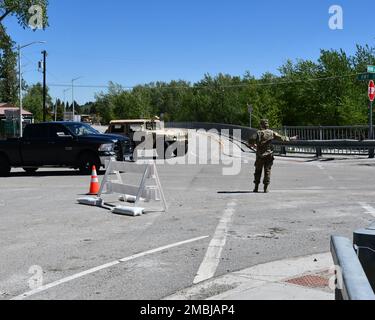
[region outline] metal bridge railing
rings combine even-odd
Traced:
[[[275,152],[280,155],[295,154],[311,154],[320,157],[324,155],[365,156],[369,156],[369,158],[374,158],[375,140],[365,140],[368,134],[368,127],[362,126],[354,126],[352,127],[285,127],[279,132],[291,136],[299,135],[299,140],[291,142],[274,142]],[[223,129],[228,129],[233,132],[234,129],[241,130],[241,140],[246,143],[256,134],[257,130],[252,128],[225,124],[208,123],[186,122],[173,122],[164,124],[166,128],[204,129],[209,130],[214,129],[220,131]]]
[[[281,129],[277,130],[288,136],[298,136],[300,140],[308,141],[315,140],[357,140],[359,141],[367,139],[369,136],[369,126],[313,126],[309,127],[299,126],[286,126]]]
[[[324,156],[324,154],[328,155],[365,156],[369,155],[369,158],[374,158],[375,140],[355,141],[357,140],[339,140],[317,141],[299,141],[287,142],[274,142],[275,152],[282,155],[285,155],[289,153],[312,154],[318,157]]]
[[[331,238],[331,252],[336,268],[336,285],[335,296],[336,300],[375,300],[375,295],[370,283],[359,259],[352,243],[349,239],[335,236]]]

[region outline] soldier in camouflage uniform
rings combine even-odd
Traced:
[[[255,170],[255,177],[254,181],[255,187],[253,192],[258,193],[260,183],[263,170],[264,168],[264,192],[268,194],[268,188],[270,183],[271,173],[272,168],[274,160],[272,141],[274,140],[285,141],[296,140],[297,137],[290,138],[282,136],[272,130],[269,129],[269,124],[268,120],[264,119],[261,122],[261,130],[258,131],[255,141],[251,144],[256,147],[257,151],[256,155]]]

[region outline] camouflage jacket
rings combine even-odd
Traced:
[[[273,149],[272,142],[273,140],[284,141],[286,142],[291,140],[287,137],[285,137],[272,130],[268,129],[266,130],[261,130],[257,132],[256,140],[255,141],[257,148],[257,157],[263,158],[267,156],[272,155],[274,151]]]

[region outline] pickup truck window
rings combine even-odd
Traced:
[[[52,138],[56,138],[62,134],[67,135],[65,136],[71,135],[71,134],[68,129],[61,125],[52,125],[54,126],[50,126],[49,136]]]
[[[130,125],[130,132],[137,132],[142,131],[144,130],[143,123],[138,123],[140,124],[134,124]]]
[[[124,133],[125,131],[125,127],[122,125],[112,125],[111,128],[111,133]]]
[[[65,125],[73,134],[77,136],[94,135],[100,134],[100,133],[89,125],[85,124],[73,123],[68,123],[70,124],[65,124]]]
[[[147,122],[146,125],[146,129],[149,130],[159,130],[160,128],[160,124],[158,124],[154,122]]]

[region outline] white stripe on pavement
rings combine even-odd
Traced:
[[[133,260],[144,256],[149,255],[186,244],[194,242],[208,238],[210,236],[203,236],[201,237],[192,239],[165,246],[147,251],[140,253],[118,260],[96,267],[76,274],[62,279],[40,287],[20,295],[16,297],[10,300],[22,300],[26,298],[60,285],[82,277],[119,264],[125,262]]]
[[[196,284],[214,277],[218,266],[220,262],[221,255],[224,247],[226,243],[227,234],[229,225],[235,212],[236,203],[233,202],[228,204],[226,209],[218,225],[213,238],[211,241],[203,261],[194,280],[194,284]]]
[[[375,217],[375,208],[374,208],[368,204],[366,203],[360,203],[361,207],[365,210],[366,210],[366,213],[370,214]]]

